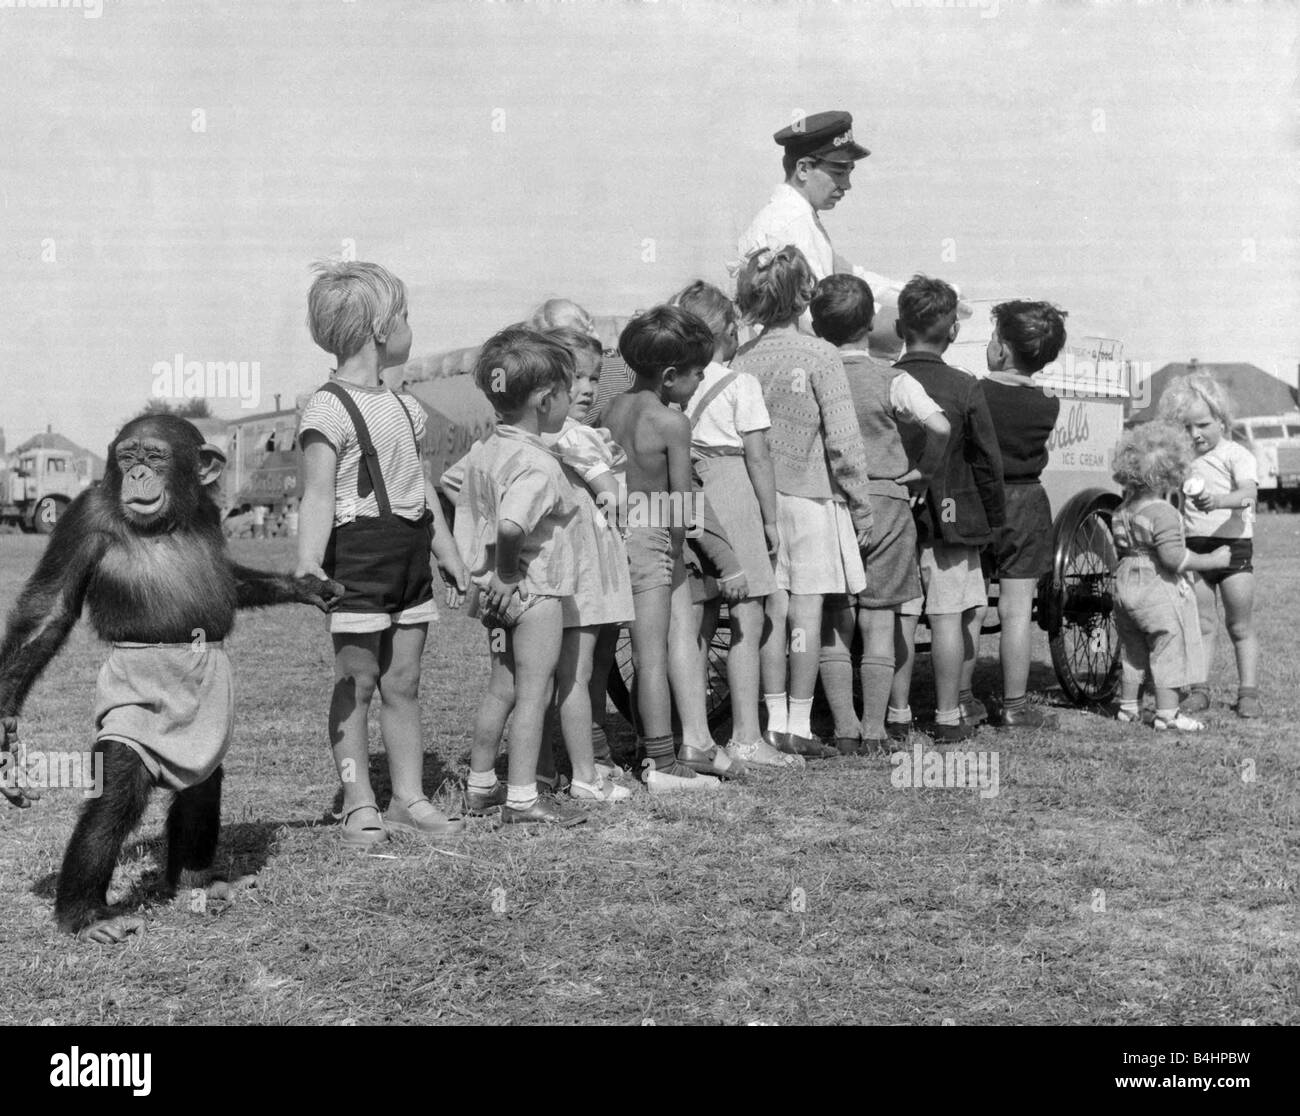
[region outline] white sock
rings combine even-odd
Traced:
[[[763,698],[768,714],[768,731],[776,733],[784,733],[788,731],[788,719],[787,696],[785,692],[773,694],[764,694]]]
[[[520,786],[507,784],[507,805],[512,808],[519,809],[525,809],[533,805],[539,799],[536,782]]]
[[[789,709],[788,732],[792,735],[798,735],[806,738],[811,736],[811,710],[814,699],[789,699]]]
[[[961,721],[960,707],[948,711],[940,710],[936,710],[936,724],[940,725],[953,726],[959,725]]]
[[[1179,715],[1179,710],[1176,708],[1168,710],[1156,709],[1156,717],[1164,721],[1168,722],[1176,720]]]
[[[499,783],[495,770],[489,770],[485,772],[476,772],[471,769],[468,776],[467,783],[469,788],[478,791],[486,791],[491,790]]]
[[[900,724],[912,722],[913,717],[910,705],[900,708],[896,708],[891,705],[888,706],[886,719],[887,723],[893,723]]]

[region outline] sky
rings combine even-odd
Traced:
[[[825,224],[839,254],[885,276],[942,275],[973,298],[1044,297],[1068,310],[1070,328],[1120,339],[1130,360],[1248,360],[1294,384],[1300,359],[1300,159],[1296,42],[1300,7],[1281,3],[1037,2],[1022,0],[844,0],[650,0],[511,3],[377,0],[73,0],[73,8],[28,8],[29,0],[0,0],[0,298],[0,421],[11,448],[48,425],[98,452],[151,395],[159,362],[257,362],[259,398],[213,401],[220,416],[266,411],[323,382],[333,361],[313,345],[304,320],[312,260],[345,253],[384,263],[408,284],[414,356],[477,343],[548,296],[571,296],[595,313],[630,314],[698,277],[723,284],[738,236],[781,178],[774,133],[802,112],[850,110],[857,140],[872,150]]]

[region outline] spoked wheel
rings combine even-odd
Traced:
[[[714,730],[730,716],[729,688],[727,680],[726,662],[731,636],[729,616],[724,602],[715,632],[708,648],[706,684],[706,711],[710,728]],[[631,638],[625,627],[621,632],[616,646],[614,667],[611,671],[607,689],[608,696],[622,716],[632,724],[636,724],[631,696],[634,673],[632,665]]]
[[[1053,572],[1039,584],[1038,611],[1040,625],[1048,632],[1053,667],[1065,692],[1076,704],[1099,704],[1108,701],[1115,692],[1120,672],[1118,635],[1113,614],[1114,575],[1118,560],[1111,532],[1111,515],[1121,498],[1102,489],[1089,489],[1075,495],[1056,518],[1053,529]]]

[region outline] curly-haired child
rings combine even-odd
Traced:
[[[1149,674],[1155,689],[1156,709],[1154,728],[1197,732],[1206,726],[1179,709],[1179,691],[1205,679],[1205,666],[1195,598],[1185,572],[1224,569],[1232,558],[1227,545],[1207,554],[1195,554],[1186,547],[1181,516],[1162,494],[1181,486],[1188,469],[1191,454],[1186,438],[1176,426],[1152,422],[1125,433],[1113,456],[1113,477],[1124,489],[1124,499],[1112,516],[1112,529],[1119,558],[1115,579],[1115,619],[1121,643],[1122,681],[1118,719],[1127,723],[1139,721],[1139,694],[1144,677]]]

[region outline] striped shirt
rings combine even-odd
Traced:
[[[423,438],[427,420],[423,408],[412,395],[395,393],[384,387],[371,388],[335,381],[348,392],[360,411],[378,455],[381,471],[393,514],[417,521],[425,510],[425,480],[417,444]],[[330,392],[318,390],[308,400],[300,420],[299,439],[306,430],[315,430],[325,437],[338,457],[335,479],[334,527],[360,517],[377,517],[380,513],[375,493],[362,497],[357,495],[361,448],[352,422],[341,401]]]

